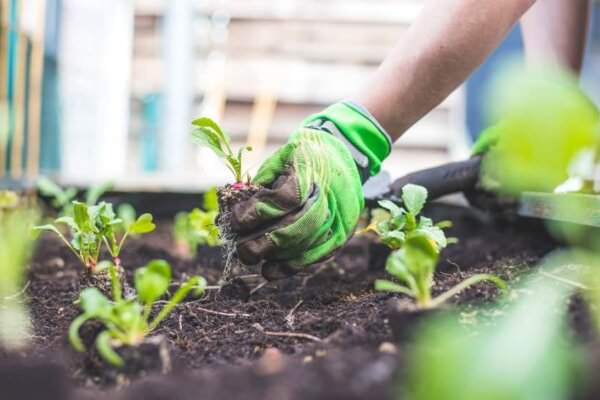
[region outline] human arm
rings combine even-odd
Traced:
[[[529,65],[548,64],[556,64],[569,70],[578,76],[582,67],[589,21],[591,4],[590,0],[544,0],[537,3],[522,17],[521,22],[526,59]]]
[[[535,0],[428,0],[419,16],[371,78],[352,99],[369,110],[395,141],[411,126],[441,102],[468,77],[471,72],[496,48],[519,18],[530,8]]]

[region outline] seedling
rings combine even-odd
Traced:
[[[0,347],[8,351],[20,349],[27,345],[31,327],[26,302],[23,297],[26,268],[33,246],[33,242],[31,234],[31,227],[37,218],[37,213],[32,210],[13,208],[10,212],[4,213],[0,212]]]
[[[235,179],[235,188],[243,188],[247,185],[243,181],[244,174],[242,167],[242,162],[243,152],[253,150],[250,146],[240,148],[236,154],[231,148],[230,138],[226,132],[222,130],[216,122],[209,118],[204,117],[195,120],[191,123],[195,126],[192,135],[196,142],[211,149],[216,154],[224,160],[227,167],[232,173]],[[246,173],[247,183],[251,180]]]
[[[143,214],[134,221],[125,227],[125,233],[118,239],[114,229],[123,225],[123,221],[116,216],[111,203],[102,202],[98,205],[90,206],[82,202],[72,201],[73,216],[63,216],[55,220],[54,224],[41,225],[35,228],[39,231],[50,231],[55,233],[91,272],[96,272],[101,248],[105,244],[116,265],[120,266],[119,256],[126,239],[131,234],[142,234],[151,232],[155,229],[152,214]],[[63,223],[69,227],[72,239],[68,240],[56,226]]]
[[[213,188],[205,193],[203,206],[204,211],[197,208],[189,212],[181,212],[176,215],[173,232],[176,243],[181,244],[195,257],[198,245],[215,246],[221,244],[220,234],[215,221],[219,211],[216,188]]]
[[[135,346],[140,345],[191,291],[196,296],[203,295],[206,285],[205,279],[199,276],[194,276],[181,285],[153,319],[150,318],[153,306],[168,290],[171,279],[171,266],[164,260],[154,260],[135,272],[134,280],[137,293],[136,297],[131,299],[123,299],[121,284],[117,276],[117,267],[111,263],[107,267],[110,272],[113,298],[112,302],[96,288],[87,288],[81,292],[79,300],[83,313],[72,322],[69,329],[69,339],[71,344],[77,351],[82,352],[86,350],[79,335],[79,330],[84,323],[91,320],[101,321],[105,328],[97,337],[95,343],[97,349],[102,358],[108,363],[119,368],[124,366],[124,361],[114,348],[124,345]]]
[[[412,184],[408,184],[402,188],[402,195],[403,207],[400,207],[391,201],[387,200],[380,201],[379,205],[389,211],[390,217],[380,222],[376,223],[374,229],[379,235],[381,241],[393,249],[399,249],[407,239],[414,235],[419,235],[424,236],[433,242],[438,250],[447,246],[454,239],[447,239],[442,229],[452,226],[449,221],[443,221],[434,225],[432,220],[420,214],[426,202],[428,194],[424,187]]]
[[[431,290],[434,282],[433,280],[439,256],[439,251],[434,242],[424,234],[414,234],[404,241],[402,248],[393,252],[388,258],[386,265],[386,271],[396,279],[398,283],[387,280],[375,280],[375,290],[404,294],[414,299],[417,307],[421,309],[429,309],[438,307],[457,294],[471,286],[483,281],[490,281],[503,290],[507,289],[506,283],[499,277],[489,274],[475,274],[437,297],[432,298]]]
[[[63,189],[48,178],[44,177],[40,177],[36,182],[38,189],[42,195],[47,196],[51,199],[51,203],[54,208],[58,210],[58,216],[71,216],[73,212],[73,202],[77,195],[77,189],[71,187]],[[102,195],[112,188],[113,183],[109,181],[90,187],[85,193],[85,203],[89,206],[96,205]]]
[[[451,222],[445,221],[434,225],[431,219],[420,215],[427,199],[427,190],[423,187],[417,185],[409,184],[402,188],[402,200],[404,207],[400,207],[391,201],[385,200],[379,203],[382,207],[388,210],[390,214],[388,218],[378,222],[374,230],[378,233],[382,242],[394,250],[386,262],[386,271],[397,279],[398,283],[387,280],[375,280],[375,290],[405,294],[414,299],[417,307],[423,309],[435,308],[467,288],[482,281],[490,281],[502,289],[506,289],[507,285],[502,279],[490,274],[478,274],[470,277],[436,298],[432,298],[431,289],[440,251],[454,240],[447,239],[442,228],[449,227]]]

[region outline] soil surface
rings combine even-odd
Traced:
[[[246,301],[211,289],[203,299],[190,299],[176,308],[155,333],[165,338],[171,353],[172,371],[168,376],[151,375],[121,387],[107,380],[97,366],[70,348],[65,335],[71,322],[80,312],[75,303],[80,289],[79,272],[82,267],[57,238],[47,235],[41,238],[31,265],[26,292],[33,319],[34,333],[31,346],[23,355],[47,356],[64,368],[75,399],[256,399],[392,399],[410,341],[395,341],[388,322],[388,301],[398,296],[374,292],[373,281],[384,276],[385,248],[365,236],[355,238],[331,261],[311,268],[306,274],[270,284],[252,293]],[[492,272],[513,281],[558,245],[545,231],[538,221],[523,220],[499,224],[479,213],[462,207],[434,203],[423,213],[435,220],[450,219],[454,225],[447,233],[460,241],[444,250],[435,283],[435,294],[443,291],[475,273]],[[127,280],[132,283],[134,269],[153,259],[164,259],[172,264],[175,282],[196,274],[203,275],[212,286],[219,280],[224,258],[219,249],[199,249],[197,259],[191,260],[178,256],[170,235],[169,221],[159,224],[159,229],[150,235],[132,239],[125,246],[121,257]],[[490,284],[481,284],[464,292],[453,300],[453,307],[470,307],[495,300],[498,291]],[[573,324],[583,337],[590,330],[583,306],[575,301],[571,308]]]

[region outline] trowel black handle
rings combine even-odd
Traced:
[[[458,193],[475,187],[479,177],[481,161],[481,157],[477,156],[464,161],[448,163],[440,166],[411,173],[394,181],[391,186],[391,193],[400,198],[402,186],[410,183],[425,187],[429,194],[428,199],[432,200],[448,194]]]

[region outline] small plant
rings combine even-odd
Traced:
[[[423,187],[417,185],[409,184],[402,187],[402,199],[404,207],[400,207],[391,201],[385,200],[379,202],[380,206],[389,211],[390,217],[375,224],[374,230],[379,234],[381,242],[393,249],[399,249],[407,239],[414,235],[421,235],[426,237],[433,241],[439,250],[445,247],[454,239],[447,239],[442,229],[452,226],[450,221],[443,221],[436,224],[429,218],[420,215],[428,196],[427,190]]]
[[[37,212],[28,209],[12,208],[10,212],[0,213],[0,347],[9,351],[21,349],[26,345],[30,334],[31,326],[27,309],[23,297],[26,268],[33,246],[33,239],[31,235],[31,227],[37,219]]]
[[[439,251],[431,240],[423,234],[416,234],[407,239],[401,249],[394,251],[388,258],[386,265],[386,271],[396,279],[398,283],[387,280],[375,280],[375,290],[404,294],[414,299],[417,307],[423,309],[428,309],[438,307],[457,294],[471,286],[483,281],[490,281],[504,291],[507,287],[506,283],[499,277],[489,274],[475,274],[437,297],[432,298],[431,290],[434,282],[433,280],[439,256]]]
[[[78,352],[85,352],[85,347],[79,335],[79,330],[84,323],[91,320],[101,321],[106,329],[97,336],[95,344],[100,355],[106,362],[116,367],[124,367],[124,362],[120,355],[114,349],[121,345],[134,346],[140,345],[191,291],[196,296],[203,295],[206,285],[205,279],[199,276],[194,276],[181,285],[153,319],[150,318],[153,306],[168,290],[171,279],[171,267],[165,260],[154,260],[135,272],[134,281],[137,294],[134,299],[123,299],[121,284],[117,276],[116,267],[110,262],[107,268],[110,272],[112,288],[112,302],[96,288],[88,288],[83,290],[80,295],[80,303],[83,313],[72,322],[69,329],[69,341]]]
[[[91,272],[96,272],[102,245],[105,244],[116,265],[120,266],[119,256],[126,239],[131,234],[142,234],[151,232],[155,229],[152,214],[143,214],[133,222],[124,227],[124,233],[118,240],[116,230],[123,225],[123,221],[116,216],[111,203],[103,202],[97,205],[89,206],[84,202],[72,201],[73,216],[62,216],[55,220],[53,224],[37,226],[36,231],[50,231],[55,233]],[[58,228],[57,224],[64,224],[69,227],[72,239],[69,241]]]
[[[174,238],[176,243],[182,245],[188,253],[195,257],[198,245],[215,246],[221,244],[220,234],[215,222],[217,216],[219,211],[216,187],[205,193],[203,205],[204,211],[197,208],[189,212],[181,212],[176,215],[173,231]]]
[[[390,201],[385,200],[378,203],[390,212],[389,218],[378,222],[374,230],[379,234],[382,242],[394,250],[386,262],[386,271],[392,275],[398,282],[394,282],[387,280],[375,280],[375,290],[405,294],[414,299],[417,307],[423,309],[436,308],[463,290],[482,281],[490,281],[502,289],[506,289],[506,283],[498,277],[488,274],[480,274],[474,275],[437,297],[432,299],[431,290],[434,282],[433,280],[441,249],[447,246],[450,241],[446,237],[442,228],[450,226],[449,221],[436,224],[429,218],[419,215],[423,208],[427,199],[427,190],[420,186],[410,184],[403,187],[402,192],[402,200],[405,207],[400,207]]]
[[[223,158],[227,167],[232,173],[235,179],[235,186],[242,188],[246,186],[243,180],[244,175],[242,167],[242,162],[243,152],[253,150],[250,146],[240,148],[236,154],[232,149],[229,136],[220,127],[216,122],[209,118],[204,117],[194,120],[192,123],[195,127],[192,133],[193,138],[199,143],[209,148],[220,157]],[[250,181],[250,177],[246,174],[246,183]]]

